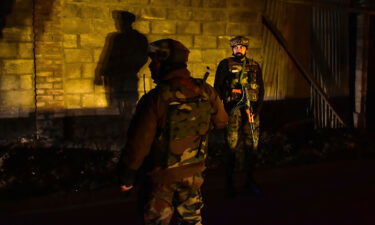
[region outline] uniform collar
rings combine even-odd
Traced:
[[[240,63],[244,62],[243,61],[236,57],[232,56],[231,59],[236,62]],[[244,60],[248,61],[248,59],[245,55]]]

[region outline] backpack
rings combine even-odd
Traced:
[[[164,168],[170,168],[183,166],[203,161],[206,157],[207,147],[207,138],[210,128],[211,116],[213,109],[210,103],[208,94],[205,90],[205,82],[201,79],[194,79],[194,80],[202,92],[197,97],[191,98],[186,98],[179,90],[175,89],[169,85],[163,83],[158,85],[161,90],[162,97],[168,104],[167,117],[165,126],[159,137],[162,144],[161,154],[159,159],[161,160],[160,165]]]

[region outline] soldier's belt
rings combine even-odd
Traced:
[[[157,169],[149,173],[153,182],[156,183],[166,184],[170,184],[183,178],[192,176],[198,173],[203,172],[206,168],[204,160],[201,161],[196,163],[195,163],[184,165],[183,166],[164,169]]]

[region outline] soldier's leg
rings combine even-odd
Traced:
[[[226,190],[228,195],[233,195],[235,194],[235,190],[234,179],[233,180],[235,165],[236,159],[236,155],[234,151],[227,151],[225,154],[225,178]]]
[[[174,209],[172,202],[173,201],[173,197],[175,190],[175,184],[170,185],[155,185],[151,192],[149,196],[150,196],[144,207],[144,225],[168,225],[173,215]]]
[[[255,181],[254,176],[254,172],[257,161],[257,151],[259,140],[259,117],[255,117],[254,123],[252,124],[246,123],[243,127],[244,138],[245,148],[245,186],[248,191],[253,193],[254,194],[260,194],[260,190],[261,191]]]
[[[228,125],[226,131],[226,138],[227,148],[225,154],[224,153],[225,159],[225,170],[226,182],[227,194],[231,196],[235,195],[234,181],[233,178],[234,174],[234,170],[236,166],[236,151],[238,150],[239,140],[239,133],[241,122],[241,114],[239,110],[236,110],[229,118]]]
[[[184,178],[180,185],[176,189],[176,197],[175,202],[179,225],[201,225],[202,223],[201,210],[203,206],[202,196],[201,193],[200,188],[203,182],[203,177],[200,173],[191,177]]]

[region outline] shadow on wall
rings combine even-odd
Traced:
[[[105,45],[101,53],[100,58],[95,71],[94,85],[103,85],[106,91],[106,96],[109,108],[117,110],[120,115],[94,115],[78,116],[84,111],[97,110],[95,109],[78,109],[77,112],[71,112],[71,116],[66,116],[60,120],[55,120],[52,127],[59,127],[60,135],[57,139],[61,139],[65,142],[71,141],[87,148],[102,149],[120,149],[125,142],[126,138],[127,129],[138,100],[138,78],[137,74],[147,61],[148,40],[145,36],[132,28],[132,25],[135,20],[135,15],[128,12],[115,10],[112,14],[116,27],[117,31],[107,35]]]
[[[112,15],[116,25],[117,31],[107,35],[105,45],[101,54],[99,62],[96,69],[95,79],[94,81],[95,85],[104,85],[106,90],[109,107],[117,108],[121,115],[125,117],[130,117],[134,111],[138,97],[138,78],[137,74],[142,67],[147,61],[147,54],[148,42],[145,36],[132,28],[132,24],[135,20],[135,15],[125,11],[113,11]]]
[[[94,112],[98,109],[83,109],[82,112],[72,112],[69,110],[68,115],[63,118],[58,118],[46,113],[45,118],[52,118],[41,121],[38,121],[38,127],[58,141],[71,141],[81,143],[97,140],[101,142],[105,139],[112,142],[110,145],[114,144],[119,145],[122,143],[128,126],[129,121],[135,108],[138,98],[138,79],[137,74],[142,67],[147,61],[147,54],[148,42],[145,36],[132,28],[132,24],[135,20],[135,16],[129,12],[119,11],[113,11],[113,17],[118,31],[108,34],[105,45],[102,52],[101,57],[96,69],[95,79],[94,81],[96,85],[103,85],[107,91],[107,97],[109,105],[120,112],[120,115],[92,115],[89,112],[87,116],[83,116],[86,111]],[[1,140],[11,141],[18,138],[32,136],[36,132],[35,123],[35,115],[31,115],[27,118],[29,130],[19,123],[25,123],[19,118],[1,119],[0,127],[0,131],[4,131]],[[14,132],[4,132],[12,127]],[[2,4],[4,0],[0,0]]]
[[[2,32],[4,27],[5,27],[6,23],[6,16],[12,12],[12,9],[14,4],[14,0],[2,0],[0,4],[0,38],[4,37]]]

